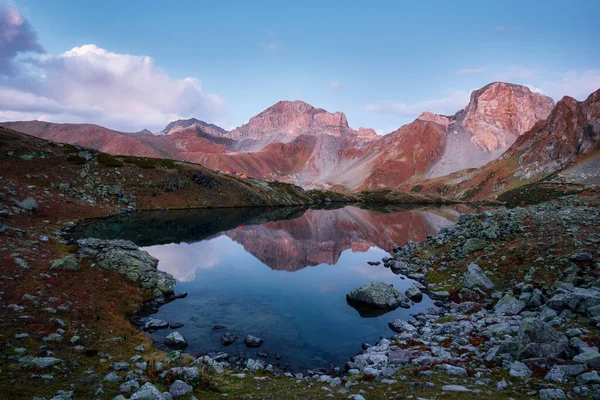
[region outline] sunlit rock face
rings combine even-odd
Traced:
[[[492,152],[512,145],[518,136],[531,129],[535,123],[548,117],[554,106],[554,101],[549,97],[532,92],[529,87],[499,82],[495,82],[473,92],[469,104],[465,109],[464,126],[473,133],[472,141],[485,151]]]

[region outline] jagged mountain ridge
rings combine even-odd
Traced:
[[[565,97],[558,102],[548,117],[537,122],[530,130],[518,137],[513,145],[499,158],[478,169],[463,170],[441,178],[428,180],[418,183],[424,192],[441,193],[449,197],[470,200],[501,199],[509,193],[517,193],[520,200],[527,200],[526,191],[535,192],[545,186],[546,195],[552,195],[563,184],[581,187],[600,184],[600,90],[596,90],[585,100],[580,102],[570,97]],[[414,189],[414,185],[405,185],[402,189],[409,190]],[[531,188],[536,183],[539,188]]]
[[[243,125],[228,132],[221,128],[194,118],[172,122],[155,135],[123,133],[88,124],[53,124],[36,121],[3,123],[4,126],[43,138],[93,147],[114,154],[166,157],[201,163],[209,168],[240,172],[256,178],[289,182],[308,188],[327,188],[342,191],[368,190],[384,188],[397,188],[405,183],[440,176],[466,168],[479,167],[501,155],[516,139],[536,122],[548,115],[554,104],[552,99],[532,92],[524,86],[495,82],[473,92],[469,105],[452,116],[443,116],[425,112],[414,121],[385,136],[377,136],[373,129],[360,128],[356,131],[350,127],[345,115],[340,112],[331,113],[300,101],[281,101],[261,112]]]

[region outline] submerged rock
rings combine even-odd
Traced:
[[[350,292],[346,296],[348,302],[367,306],[380,309],[394,309],[402,305],[408,306],[408,298],[403,294],[391,286],[381,282],[374,282],[363,286]]]
[[[175,288],[175,280],[170,274],[157,270],[158,260],[146,252],[141,250],[133,242],[124,240],[105,240],[93,238],[82,239],[77,241],[78,248],[78,256],[82,258],[87,258],[94,262],[101,267],[107,269],[116,270],[124,274],[132,281],[136,284],[146,289],[155,289],[155,295],[168,294],[172,294]]]
[[[221,337],[221,341],[222,345],[227,346],[231,345],[237,338],[236,336],[229,332],[225,332]]]
[[[264,340],[255,336],[251,335],[248,335],[244,338],[244,342],[247,347],[252,348],[256,348],[261,346],[264,341]]]

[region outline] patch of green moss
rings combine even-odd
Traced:
[[[98,153],[98,162],[107,167],[121,167],[125,164],[123,162],[114,156],[106,153]]]
[[[169,169],[180,168],[180,166],[176,164],[174,160],[168,159],[157,158],[143,157],[133,156],[129,156],[124,158],[124,162],[137,165],[141,168],[148,169],[153,169],[157,167],[164,167]]]

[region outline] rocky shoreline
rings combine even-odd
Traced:
[[[374,345],[363,344],[363,351],[348,361],[344,372],[334,367],[294,373],[257,359],[242,359],[220,352],[195,358],[189,367],[166,370],[162,372],[186,379],[186,374],[196,375],[198,368],[203,366],[216,374],[238,371],[237,376],[264,371],[271,376],[292,378],[310,385],[322,385],[338,395],[348,395],[359,382],[352,377],[384,383],[410,381],[414,376],[433,378],[440,384],[425,383],[441,393],[455,392],[489,396],[508,391],[542,399],[579,398],[600,398],[600,355],[597,344],[600,321],[600,260],[597,253],[587,249],[600,242],[600,237],[594,229],[600,221],[598,208],[583,203],[575,196],[526,208],[500,208],[469,216],[461,216],[458,224],[444,228],[436,235],[423,242],[394,247],[393,257],[383,258],[383,266],[372,266],[390,268],[396,273],[421,282],[409,289],[412,298],[422,291],[436,300],[437,307],[416,315],[412,321],[390,320],[390,328],[397,334]],[[507,242],[535,237],[534,231],[550,220],[558,226],[573,227],[573,221],[592,228],[592,235],[583,243],[574,236],[572,253],[540,260],[569,266],[552,268],[556,273],[554,281],[537,280],[534,267],[512,278],[495,273],[492,264],[482,269],[475,261],[486,264],[490,253],[501,251]],[[386,309],[407,305],[408,297],[389,293],[383,288],[375,287],[384,293],[376,307]],[[450,272],[449,281],[429,281],[428,277],[454,268],[465,270],[461,275]],[[348,296],[365,302],[364,293],[358,290]],[[169,357],[182,358],[182,351],[173,351]],[[182,387],[184,379],[171,386]],[[140,319],[140,323],[149,324],[150,319]]]
[[[518,389],[523,396],[545,399],[576,398],[600,398],[600,355],[598,348],[600,321],[600,258],[598,253],[600,214],[596,204],[589,205],[574,196],[526,208],[500,208],[471,216],[462,216],[456,225],[443,228],[438,234],[421,243],[408,243],[404,246],[395,246],[393,257],[384,259],[384,264],[395,272],[423,282],[427,293],[438,299],[437,308],[414,316],[414,321],[395,321],[393,328],[398,334],[367,349],[348,363],[349,374],[370,374],[376,379],[408,379],[412,375],[436,376],[447,384],[438,388],[443,391],[470,392],[490,397],[499,392]],[[505,272],[494,257],[506,249],[506,244],[519,240],[519,250],[525,251],[532,240],[536,248],[547,248],[548,252],[535,258],[536,264],[545,263],[549,271],[536,271],[538,267],[523,265],[524,270],[513,275]],[[567,232],[567,238],[540,236],[540,229],[560,235],[564,228]],[[559,240],[570,251],[565,254],[556,246]],[[474,261],[484,263],[491,278]],[[498,257],[506,260],[508,254]]]

